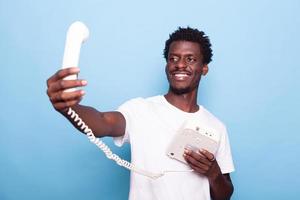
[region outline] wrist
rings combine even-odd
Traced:
[[[212,173],[208,178],[210,184],[212,184],[216,182],[221,178],[222,178],[222,174],[220,173]]]
[[[213,171],[209,174],[208,179],[210,183],[211,184],[217,181],[218,181],[218,179],[222,178],[222,173],[217,163],[215,163],[214,170],[211,170]]]
[[[63,116],[67,116],[68,110],[70,108],[64,108],[66,109],[58,110],[59,114],[60,112]]]

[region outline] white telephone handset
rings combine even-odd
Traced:
[[[79,63],[80,50],[82,43],[88,39],[89,35],[89,30],[82,22],[76,21],[68,29],[66,41],[64,54],[62,68],[77,67]],[[137,173],[148,177],[154,179],[156,179],[164,175],[167,171],[160,173],[153,173],[140,169],[139,169],[132,164],[127,161],[122,159],[117,155],[112,153],[108,146],[104,143],[98,138],[96,138],[92,131],[83,121],[73,109],[69,108],[67,113],[77,124],[83,132],[87,135],[88,139],[102,150],[105,154],[107,158],[114,160],[117,164]],[[76,75],[72,75],[65,78],[67,80],[73,80],[77,79]],[[64,92],[74,91],[76,89],[68,89]]]

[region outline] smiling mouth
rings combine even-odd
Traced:
[[[173,76],[175,80],[181,80],[179,81],[184,80],[185,80],[191,76],[191,74],[187,72],[174,72],[170,75],[172,75],[172,78]]]
[[[184,74],[175,74],[174,76],[179,78],[188,77],[190,75]]]

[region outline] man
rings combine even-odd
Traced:
[[[83,89],[73,92],[62,92],[68,88],[81,87],[88,83],[84,80],[76,80],[68,81],[62,79],[69,75],[79,73],[79,68],[72,68],[60,70],[47,80],[48,89],[47,93],[55,109],[71,121],[76,128],[78,128],[66,113],[68,107],[72,107],[92,130],[97,137],[109,136],[113,137],[116,144],[120,146],[127,141],[131,143],[132,163],[148,171],[159,172],[170,169],[184,170],[192,168],[193,172],[170,173],[156,180],[152,180],[135,173],[131,173],[130,200],[148,200],[160,199],[167,200],[186,199],[204,200],[208,199],[219,200],[230,199],[233,192],[233,186],[229,175],[234,169],[226,128],[222,123],[202,106],[197,104],[197,95],[200,79],[208,73],[208,66],[212,56],[211,44],[207,36],[200,30],[189,28],[180,28],[171,34],[165,45],[164,56],[167,62],[165,70],[169,83],[169,91],[163,96],[158,96],[147,98],[138,98],[130,100],[119,107],[118,111],[110,112],[100,112],[93,108],[78,104],[84,95]],[[183,155],[188,165],[166,157],[166,149],[177,130],[188,117],[196,117],[206,126],[211,128],[219,134],[220,140],[219,147],[215,156],[203,148],[195,151],[187,149]]]

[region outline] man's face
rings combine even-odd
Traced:
[[[198,43],[186,41],[176,41],[171,43],[169,50],[168,58],[167,62],[166,69],[165,69],[170,86],[171,90],[176,93],[181,94],[190,92],[197,89],[201,78],[202,72],[204,76],[208,70],[207,65],[202,64],[202,56],[199,45]]]

